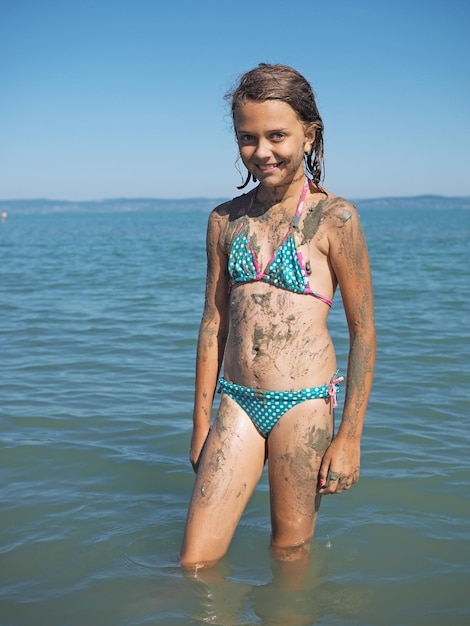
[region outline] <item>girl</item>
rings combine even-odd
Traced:
[[[376,344],[371,279],[366,245],[356,208],[343,199],[335,196],[320,185],[323,160],[323,125],[312,90],[303,76],[288,66],[262,64],[244,75],[235,91],[228,94],[240,156],[248,172],[244,187],[252,180],[259,183],[253,190],[217,207],[210,215],[207,234],[207,277],[205,302],[197,349],[195,397],[190,459],[197,474],[189,509],[180,561],[184,567],[197,568],[213,564],[226,553],[238,523],[268,461],[272,532],[271,545],[274,556],[287,558],[307,547],[313,534],[321,496],[349,489],[359,478],[361,433],[372,383]],[[341,377],[337,376],[335,354],[326,322],[336,287],[340,286],[350,337],[344,408],[341,423],[334,438],[333,411]],[[222,392],[219,409],[212,428],[209,421],[216,387]],[[224,362],[223,378],[217,380]]]

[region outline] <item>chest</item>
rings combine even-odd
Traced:
[[[227,230],[224,245],[228,257],[250,256],[255,258],[260,267],[265,267],[277,257],[290,258],[294,263],[296,255],[301,255],[308,260],[315,257],[323,237],[322,227],[323,221],[323,212],[320,207],[310,207],[306,206],[301,214],[294,214],[286,212],[261,218],[245,215],[232,223]]]

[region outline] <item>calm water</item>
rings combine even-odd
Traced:
[[[470,623],[470,463],[469,322],[470,316],[469,211],[368,211],[362,215],[369,246],[375,286],[379,346],[377,372],[364,435],[361,482],[348,493],[324,498],[307,570],[282,570],[269,556],[269,516],[267,484],[264,477],[240,525],[229,553],[219,567],[195,580],[184,577],[176,564],[193,477],[187,458],[190,435],[195,345],[202,306],[205,270],[204,240],[207,212],[10,215],[7,224],[0,224],[1,280],[0,377],[0,626],[184,626],[196,624],[239,625],[414,626],[462,625]],[[346,368],[347,332],[338,294],[330,318],[341,369]]]

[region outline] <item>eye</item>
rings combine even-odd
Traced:
[[[249,145],[255,141],[255,137],[253,135],[245,134],[242,134],[238,135],[238,140],[239,144],[245,145]]]
[[[277,142],[281,141],[285,138],[285,134],[281,132],[274,132],[276,133],[272,133],[271,138],[272,140]]]

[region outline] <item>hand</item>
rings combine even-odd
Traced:
[[[338,433],[337,437],[332,441],[323,458],[318,477],[318,492],[323,495],[338,493],[351,488],[351,486],[359,480],[360,466],[360,443],[355,440],[347,440]]]
[[[193,469],[196,474],[197,472],[202,452],[210,430],[210,426],[206,427],[194,428],[193,431],[191,442],[189,458]]]

